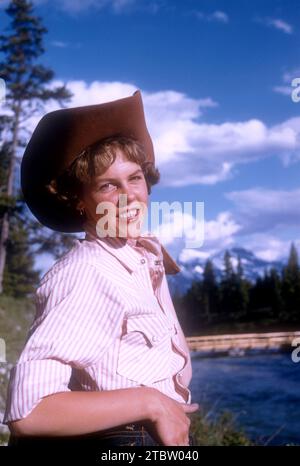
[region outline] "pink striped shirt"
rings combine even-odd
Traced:
[[[188,388],[192,375],[190,353],[173,305],[165,273],[177,273],[180,269],[156,237],[144,235],[137,240],[122,238],[99,238],[94,229],[87,225],[85,239],[77,239],[70,251],[57,261],[43,277],[36,292],[36,315],[29,332],[25,346],[16,364],[11,370],[6,408],[3,423],[26,417],[43,397],[54,393],[76,390],[98,391],[141,386],[151,386],[182,403],[191,403],[191,393]]]

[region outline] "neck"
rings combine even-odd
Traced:
[[[111,237],[107,236],[103,238],[99,237],[96,230],[96,224],[90,220],[88,220],[84,223],[83,227],[86,233],[88,233],[92,236],[100,239],[110,239],[108,240],[112,241],[115,239],[117,239],[124,242],[124,244],[127,243],[135,246],[138,239],[136,236],[136,238],[124,237]]]

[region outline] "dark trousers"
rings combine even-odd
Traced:
[[[18,437],[11,435],[7,446],[24,446],[28,447],[41,446],[65,446],[84,447],[88,446],[97,447],[111,447],[134,446],[161,446],[149,433],[144,425],[135,423],[136,424],[129,424],[102,431],[92,433],[88,434],[63,437],[27,436]],[[189,446],[195,446],[195,442],[194,438],[190,433],[189,438]]]

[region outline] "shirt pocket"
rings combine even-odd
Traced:
[[[170,364],[172,356],[172,344],[171,337],[176,331],[174,325],[164,321],[164,318],[154,315],[141,315],[129,316],[125,321],[125,330],[120,341],[117,366],[117,373],[129,379],[145,385],[169,378],[171,374]]]

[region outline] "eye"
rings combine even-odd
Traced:
[[[105,191],[108,186],[112,185],[113,187],[113,184],[111,183],[107,183],[99,187],[100,192],[101,191]]]
[[[138,175],[136,176],[135,176],[131,179],[142,179],[142,177]]]

